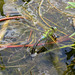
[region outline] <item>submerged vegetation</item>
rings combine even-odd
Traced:
[[[6,2],[5,5],[6,7],[10,5],[12,7],[13,11],[11,12],[11,9],[8,9],[8,13],[0,19],[0,73],[3,75],[74,75],[75,73],[75,30],[74,23],[75,25],[74,19],[72,22],[72,18],[75,18],[75,15],[73,15],[67,12],[66,14],[67,9],[66,11],[65,7],[67,6],[65,1],[60,0],[62,1],[54,0],[13,0],[11,3],[11,0],[5,0],[10,2]],[[68,6],[67,8],[74,8],[74,6],[75,4],[71,2],[67,2],[72,6]],[[15,13],[19,13],[16,16],[15,15],[14,17]],[[37,53],[37,55],[31,55],[34,54]],[[72,10],[68,9],[73,12]],[[12,12],[13,14],[11,17]],[[19,3],[20,2],[22,3]]]

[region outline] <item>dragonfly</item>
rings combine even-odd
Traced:
[[[56,29],[58,32],[57,33],[59,34],[57,34],[59,37],[63,35],[67,35],[68,33],[67,27],[68,29],[67,25],[66,28],[62,23],[61,26],[56,24],[56,22],[55,24],[53,19],[53,23],[51,20],[48,20],[51,18],[49,16],[44,13],[43,12],[41,16],[40,11],[40,10],[39,8],[39,13],[40,19],[37,15],[37,20],[35,16],[36,15],[34,9],[33,12],[34,10],[34,15],[31,15],[29,11],[31,11],[31,13],[33,13],[32,10],[29,10],[23,6],[19,7],[20,6],[16,6],[19,13],[23,16],[26,21],[25,22],[27,21],[27,26],[25,23],[25,27],[26,26],[33,31],[33,33],[31,37],[33,42],[34,41],[40,36],[38,33],[38,32],[43,33],[45,30],[45,32],[37,42],[35,42],[31,50],[31,54],[33,54],[37,53],[36,50],[37,47],[40,42],[43,41],[50,36],[50,38],[55,39],[56,35],[55,36]],[[49,21],[49,22],[51,23],[47,23],[45,20]],[[56,27],[50,27],[53,25],[53,26],[57,26]],[[54,16],[54,14],[50,13],[50,14]],[[66,23],[66,18],[65,20],[65,25]],[[66,44],[61,44],[62,46]],[[56,17],[59,18],[60,18],[60,16]],[[44,22],[41,21],[42,19],[43,21]],[[60,23],[62,21],[61,19]],[[58,29],[56,28],[57,27],[58,27]],[[40,8],[40,4],[39,7]],[[38,11],[37,9],[36,11]],[[63,16],[62,14],[61,16]],[[26,34],[25,36],[27,36]],[[27,31],[27,28],[26,29]]]
[[[55,27],[50,27],[50,29],[49,29],[44,33],[43,34],[39,40],[34,44],[32,48],[31,53],[33,56],[37,54],[37,52],[35,52],[36,48],[40,42],[48,38],[52,38],[53,41],[53,39],[56,40],[57,36],[55,33],[57,30],[57,28]]]

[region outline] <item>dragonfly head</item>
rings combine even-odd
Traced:
[[[57,30],[57,28],[55,27],[51,27],[51,28],[55,33]]]

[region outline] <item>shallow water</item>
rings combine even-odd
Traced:
[[[1,42],[0,43],[2,44],[6,44],[14,42],[19,42],[15,44],[18,45],[26,44],[28,41],[30,33],[32,30],[32,34],[29,41],[29,44],[34,44],[41,36],[43,32],[49,28],[49,26],[54,26],[58,29],[56,33],[57,34],[57,38],[61,37],[62,39],[61,38],[57,44],[55,43],[51,44],[41,45],[41,44],[47,42],[47,43],[52,42],[53,42],[50,38],[48,41],[48,39],[41,42],[40,45],[40,46],[37,47],[37,50],[43,49],[41,50],[48,50],[45,52],[39,53],[38,55],[32,58],[29,51],[30,51],[32,47],[28,47],[14,48],[9,48],[3,47],[5,48],[0,48],[0,75],[74,75],[75,73],[75,46],[70,46],[72,44],[73,44],[75,40],[75,36],[69,40],[67,41],[68,36],[63,38],[62,37],[68,35],[70,35],[75,32],[71,24],[72,18],[72,16],[71,17],[61,13],[51,6],[49,2],[47,2],[49,1],[54,4],[58,9],[62,9],[63,12],[68,11],[69,11],[71,16],[74,10],[73,8],[73,11],[65,10],[64,9],[68,1],[69,0],[50,0],[44,1],[46,0],[39,0],[37,1],[33,0],[28,4],[25,5],[24,1],[20,0],[14,0],[14,2],[10,0],[4,0],[3,5],[4,6],[1,6],[2,11],[0,11],[1,12],[3,12],[0,17],[2,18],[6,16],[8,14],[9,16],[22,15],[24,17],[29,17],[26,19],[17,19],[11,20],[9,21],[7,29]],[[0,27],[1,29],[2,25],[7,21],[2,21],[4,22],[0,22]],[[39,5],[40,1],[41,3],[40,9],[38,9]],[[66,39],[66,41],[59,42],[63,39]],[[30,11],[30,16],[26,11],[27,10],[29,13]],[[30,17],[26,16],[29,15]],[[65,45],[69,45],[69,46],[68,46]],[[4,1],[5,3],[4,5]],[[25,11],[25,7],[26,9]]]

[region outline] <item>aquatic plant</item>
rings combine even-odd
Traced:
[[[75,2],[68,2],[69,5],[65,8],[67,9],[72,8],[75,8]]]
[[[7,29],[5,31],[1,40],[0,49],[0,50],[2,57],[4,63],[5,63],[4,65],[6,69],[6,70],[3,71],[8,74],[5,75],[11,74],[10,75],[16,74],[17,75],[23,75],[36,74],[34,75],[43,74],[49,74],[53,75],[54,74],[59,75],[57,74],[62,75],[66,69],[67,68],[65,63],[64,61],[66,57],[66,56],[62,55],[63,51],[64,53],[65,48],[72,48],[75,49],[73,46],[75,45],[74,40],[75,42],[75,32],[71,24],[71,17],[75,17],[74,15],[68,14],[63,11],[59,9],[49,0],[34,0],[31,2],[26,3],[28,4],[18,5],[14,3],[13,4],[16,8],[17,10],[20,14],[20,16],[6,17],[0,20],[2,23],[3,21],[2,26],[6,26]],[[31,55],[30,51],[33,47],[36,42],[40,39],[42,35],[48,31],[51,27],[55,27],[57,28],[57,32],[56,33],[57,37],[56,40],[51,39],[53,38],[48,38],[48,37],[44,40],[41,41],[37,46],[36,50],[38,54],[36,57],[32,58]],[[5,20],[7,24],[7,26],[3,23],[5,23]],[[60,58],[63,56],[65,56],[62,59]],[[10,20],[9,22],[7,21],[6,20]],[[68,49],[66,50],[69,51]],[[12,20],[13,19],[15,20]]]

